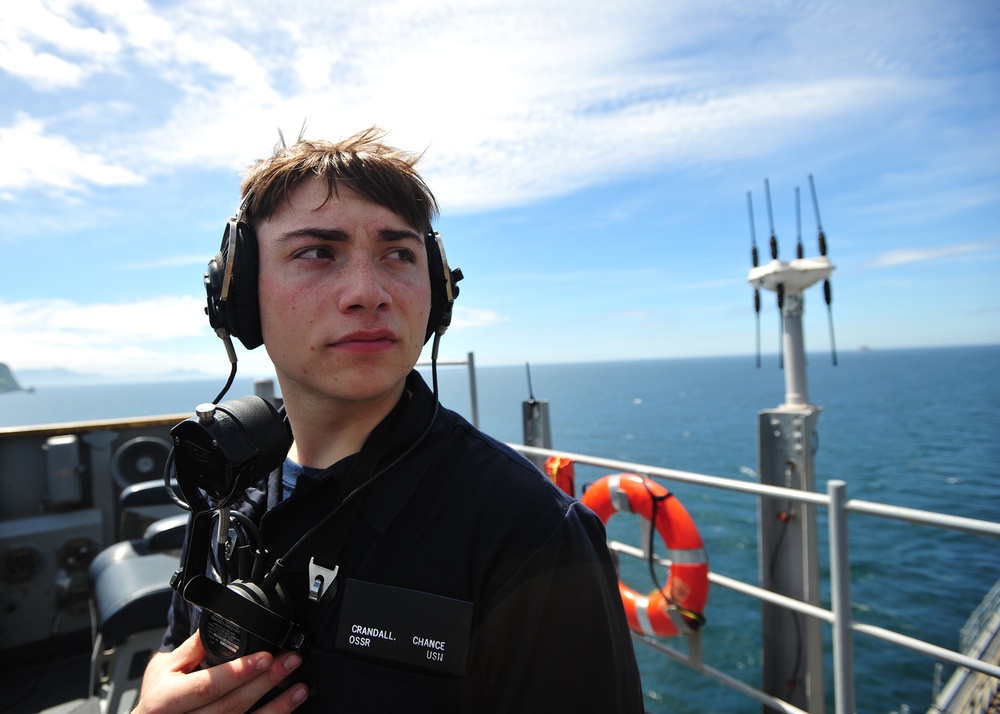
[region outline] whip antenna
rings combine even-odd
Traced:
[[[779,334],[779,369],[784,369],[784,343],[783,339],[784,333],[784,315],[783,311],[785,299],[785,287],[783,283],[776,284],[776,296],[779,313],[779,323],[780,327]]]
[[[772,260],[777,260],[778,256],[778,244],[774,226],[770,192],[769,185],[769,181],[766,177],[764,180],[766,201],[770,233],[770,249]],[[783,314],[784,298],[784,285],[779,283],[776,288],[777,302],[779,313],[779,347],[778,351],[779,357],[779,368],[783,370],[784,364],[783,335],[784,329],[784,318]]]
[[[756,242],[753,209],[751,192],[747,190],[747,202],[752,248],[751,254],[752,266],[756,269],[759,265],[759,261],[758,250]],[[754,304],[756,327],[756,366],[759,370],[761,366],[760,335],[760,306],[761,306],[759,289],[755,287],[754,292]]]
[[[818,229],[818,242],[820,255],[826,257],[827,255],[827,247],[825,235],[821,223],[819,208],[814,182],[812,174],[809,174],[808,178],[809,182],[816,221]]]
[[[823,289],[825,301],[828,309],[828,322],[831,342],[832,362],[834,366],[838,365],[837,353],[834,332],[831,302],[832,304],[832,288],[828,278],[824,283]]]
[[[832,289],[829,278],[824,280],[823,290],[824,297],[828,312],[828,321],[831,345],[832,364],[836,367],[838,363],[832,314]],[[816,192],[812,173],[808,177],[814,210],[818,231],[818,240],[820,255],[826,258],[827,254],[827,244],[825,235],[822,227]]]
[[[796,222],[797,236],[796,257],[801,260],[804,256],[804,252],[802,240],[801,225],[800,200],[800,191],[798,186],[795,187],[795,206]]]
[[[764,180],[766,201],[770,233],[770,248],[771,258],[775,261],[778,257],[778,246],[777,239],[774,227],[771,199],[769,187],[769,182],[766,178]]]

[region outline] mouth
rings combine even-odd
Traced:
[[[373,354],[385,351],[393,347],[397,341],[395,334],[389,330],[373,330],[371,331],[359,331],[345,335],[332,342],[329,346],[335,349],[360,354]]]

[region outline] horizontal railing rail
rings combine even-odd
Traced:
[[[826,507],[830,507],[830,498],[827,494],[808,492],[728,478],[587,455],[510,443],[510,447],[524,454],[543,457],[554,456],[572,459],[577,463],[617,471],[629,471],[662,479],[695,484],[725,490],[794,501]],[[855,499],[851,499],[844,505],[848,511],[883,517],[918,524],[957,530],[977,535],[1000,538],[1000,523],[943,514]]]
[[[961,644],[963,651],[967,651],[975,645],[982,637],[983,631],[994,618],[993,614],[1000,610],[1000,580],[998,580],[978,607],[974,610],[961,630]]]
[[[855,499],[846,500],[843,494],[845,487],[844,481],[829,481],[827,494],[808,492],[698,473],[511,443],[511,447],[528,456],[569,458],[578,464],[620,472],[632,472],[649,477],[748,494],[761,498],[773,498],[815,505],[830,510],[831,609],[827,609],[797,600],[715,572],[708,574],[712,584],[827,622],[833,627],[834,653],[834,685],[837,712],[854,712],[854,686],[851,646],[843,640],[849,633],[857,633],[917,652],[926,656],[977,672],[1000,678],[1000,668],[992,663],[878,626],[853,621],[850,599],[838,602],[843,593],[849,593],[849,569],[846,562],[840,568],[835,561],[847,550],[847,514],[852,513],[891,519],[931,527],[949,529],[984,537],[1000,538],[1000,523],[926,511]],[[675,660],[748,697],[783,712],[796,713],[802,710],[701,662],[700,638],[696,654],[682,652],[648,636],[633,634],[635,639]],[[649,556],[640,548],[611,539],[608,546],[617,553],[644,560]],[[656,562],[668,568],[671,564],[670,559],[655,557]]]
[[[474,352],[468,352],[465,360],[436,360],[437,367],[462,366],[466,367],[469,381],[470,415],[470,422],[479,429],[479,417],[478,392]],[[433,367],[435,362],[419,362],[414,366],[419,367]]]

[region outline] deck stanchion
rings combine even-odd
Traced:
[[[479,428],[478,398],[477,391],[477,385],[475,368],[474,353],[470,351],[467,354],[467,361],[469,381],[469,385],[471,409],[471,420],[474,427]]]
[[[548,449],[552,449],[551,427],[549,417],[549,400],[538,400],[533,397],[522,403],[524,445]],[[530,455],[528,457],[540,471],[545,472],[544,462],[546,457]]]
[[[535,399],[531,379],[530,365],[526,365],[529,399],[522,403],[524,446],[552,449],[552,442],[548,400]],[[532,456],[527,456],[541,472],[545,474],[545,457]]]
[[[469,380],[470,410],[470,420],[473,425],[479,429],[479,417],[477,384],[475,368],[474,352],[467,352],[467,360],[437,360],[437,367],[452,366],[466,366]],[[418,362],[416,367],[428,367],[432,366],[432,362]]]
[[[836,694],[835,714],[854,714],[855,710],[850,571],[846,501],[846,483],[839,480],[831,480],[827,487],[830,503],[828,518],[829,537],[831,606],[833,617],[832,637],[833,651],[834,686]]]

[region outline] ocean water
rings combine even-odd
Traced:
[[[843,353],[836,368],[826,354],[809,355],[810,402],[822,407],[816,463],[817,489],[824,492],[829,478],[846,481],[848,497],[996,521],[1000,516],[1000,346]],[[774,356],[757,369],[749,357],[531,366],[533,396],[549,401],[554,448],[737,479],[757,480],[757,412],[783,402],[785,380]],[[971,612],[1000,575],[1000,544],[992,539],[855,515],[851,516],[852,596],[856,620],[919,636],[941,646],[958,650],[959,632]],[[221,383],[206,381],[123,385],[38,387],[35,392],[0,395],[0,426],[184,412],[215,396]],[[697,523],[715,572],[757,583],[757,503],[750,496],[667,482]],[[858,712],[925,711],[933,696],[934,661],[924,656],[856,634],[854,638]],[[706,609],[704,662],[759,687],[760,606],[753,599],[714,587]],[[648,712],[756,712],[761,707],[641,645],[637,648]],[[529,397],[526,369],[522,366],[478,368],[479,421],[483,430],[506,442],[522,442],[521,401]],[[464,367],[440,369],[442,402],[470,417],[468,382]],[[607,525],[613,538],[634,543],[638,534],[634,516],[616,515]],[[654,588],[643,565],[624,564],[622,577],[640,592]],[[577,492],[604,474],[595,468],[577,467]],[[230,397],[252,392],[252,381],[238,378]],[[826,563],[826,520],[821,509],[819,531],[821,552]],[[833,711],[832,672],[827,668],[827,709]]]

